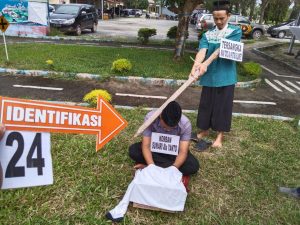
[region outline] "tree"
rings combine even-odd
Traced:
[[[252,21],[253,20],[255,15],[253,14],[255,14],[256,0],[252,0],[250,4],[250,5],[249,20]]]
[[[300,0],[294,0],[292,1],[294,5],[290,16],[289,19],[297,19],[300,11]]]
[[[149,5],[149,4],[148,0],[139,0],[139,7],[137,8],[142,9],[147,9]]]
[[[285,20],[289,8],[290,2],[291,4],[290,0],[271,0],[268,6],[265,11],[264,18],[265,21],[271,21],[276,24]]]
[[[260,9],[261,7],[260,13],[259,24],[263,24],[261,23],[264,21],[265,15],[264,17],[265,11],[267,8],[271,0],[261,0]]]
[[[148,0],[126,0],[125,3],[127,7],[128,8],[143,9],[147,9],[149,2],[148,4]]]
[[[188,28],[190,19],[190,16],[197,5],[203,3],[203,0],[165,0],[164,4],[170,6],[169,9],[174,12],[178,14],[178,27],[176,37],[176,42],[174,58],[176,60],[180,60],[184,53],[185,44],[186,38],[188,32]]]

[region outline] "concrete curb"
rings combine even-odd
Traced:
[[[81,73],[68,73],[51,71],[33,70],[23,70],[3,68],[0,68],[0,73],[8,73],[13,75],[30,76],[41,76],[48,77],[52,75],[57,75],[66,76],[64,75],[74,76],[75,78],[84,79],[91,79],[98,80],[108,78],[97,74]],[[124,82],[144,84],[150,85],[165,86],[179,86],[183,84],[186,80],[167,79],[159,78],[150,78],[130,76],[114,76],[116,77],[112,77],[109,79]],[[238,82],[235,87],[242,88],[256,87],[261,81],[261,79],[260,78],[255,80],[246,82]],[[200,82],[198,79],[192,86],[196,86],[201,87]]]
[[[283,67],[287,67],[291,70],[296,73],[300,73],[300,69],[297,68],[287,63],[280,61],[269,55],[261,51],[261,50],[268,49],[274,47],[280,46],[286,44],[284,43],[279,43],[281,44],[276,44],[263,47],[255,48],[252,49],[252,50],[254,53],[259,55],[267,59],[275,61],[277,63]]]
[[[52,40],[57,40],[74,41],[85,41],[102,42],[108,42],[106,43],[114,42],[114,40],[112,38],[111,40],[109,39],[103,40],[98,38],[91,37],[87,38],[80,36],[82,37],[73,37],[55,36],[28,36],[22,35],[16,36],[6,35],[10,37],[27,38],[37,39]]]
[[[235,117],[247,117],[258,118],[269,119],[283,121],[292,121],[293,119],[294,118],[281,116],[271,115],[257,114],[239,113],[233,113],[231,114]],[[121,109],[128,109],[130,110],[138,108],[139,107],[125,106],[116,105],[113,107]],[[196,110],[183,110],[183,112],[188,113],[198,113],[198,111]],[[157,108],[142,108],[142,110],[146,110],[149,111]],[[300,120],[299,123],[300,125]]]
[[[269,119],[281,121],[290,121],[294,120],[294,118],[281,116],[273,115],[256,114],[240,113],[233,113],[232,115],[235,117],[247,117],[256,118]],[[87,103],[66,102],[62,101],[50,101],[48,102],[59,104],[63,104],[77,106],[82,106],[86,107],[90,105]],[[123,109],[132,110],[137,109],[140,107],[128,106],[115,105],[113,106],[117,109]],[[184,113],[193,113],[195,114],[199,111],[195,110],[183,110]],[[158,108],[152,108],[148,107],[146,108],[141,108],[141,109],[146,111],[150,111]],[[300,121],[299,119],[298,126],[300,126]]]

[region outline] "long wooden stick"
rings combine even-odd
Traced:
[[[195,81],[195,79],[193,76],[189,76],[189,78],[179,89],[175,91],[171,97],[165,101],[163,105],[155,111],[151,117],[141,125],[135,134],[134,137],[136,137],[142,133],[151,123],[153,123],[156,118],[161,114],[163,110],[170,102],[175,100],[181,93]],[[214,51],[214,53],[204,62],[207,66],[207,67],[218,57],[220,48],[219,50],[219,48]],[[199,74],[199,70],[196,70],[195,77],[197,77],[201,74]]]
[[[175,100],[181,93],[195,81],[195,78],[191,76],[190,76],[188,80],[178,89],[176,90],[170,98],[165,101],[163,105],[161,105],[161,107],[157,109],[151,117],[141,125],[135,134],[134,137],[136,137],[142,133],[149,125],[153,123],[156,118],[161,114],[163,110],[170,102]]]

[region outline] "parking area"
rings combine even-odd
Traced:
[[[143,16],[138,18],[134,17],[129,17],[125,18],[123,17],[107,20],[99,20],[98,22],[97,33],[91,33],[86,31],[82,33],[85,35],[92,36],[99,36],[102,38],[110,38],[115,39],[117,38],[122,39],[135,38],[137,37],[137,33],[140,28],[155,28],[158,34],[150,38],[153,39],[162,40],[167,39],[167,33],[171,26],[178,26],[178,21],[171,20],[151,19],[147,19]],[[188,40],[193,41],[198,41],[198,33],[193,24],[189,24],[189,36]],[[271,38],[269,34],[264,35],[273,41],[289,43],[290,41],[290,37],[280,38]],[[300,41],[296,40],[295,43],[300,43]]]
[[[173,26],[178,26],[178,21],[169,20],[147,19],[143,16],[144,17],[136,18],[132,17],[128,18],[118,18],[110,20],[99,20],[97,32],[95,34],[85,33],[91,35],[101,35],[101,37],[128,38],[137,38],[137,33],[140,28],[154,28],[157,30],[157,34],[151,38],[156,39],[166,39],[168,30]],[[189,39],[194,41],[198,40],[196,31],[194,25],[190,25],[189,34]]]

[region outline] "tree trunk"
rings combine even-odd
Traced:
[[[289,19],[296,19],[299,13],[300,9],[300,0],[294,0],[294,5]]]
[[[241,15],[246,16],[247,14],[247,6],[245,5],[241,7]]]
[[[265,11],[268,6],[268,5],[270,1],[271,0],[262,0],[261,6],[261,10],[260,15],[259,24],[263,24],[262,23],[264,20]]]
[[[183,15],[185,16],[180,16],[179,19],[177,31],[176,38],[176,45],[174,59],[179,61],[184,54],[185,45],[186,37],[188,32],[189,20],[190,18],[191,17]]]
[[[252,21],[253,19],[254,14],[255,10],[256,1],[254,0],[252,0],[250,5],[250,9],[249,20]]]
[[[199,4],[203,2],[204,1],[196,0],[198,1],[192,0],[185,0],[183,4],[178,7],[178,16],[179,16],[178,20],[178,25],[176,37],[176,44],[175,51],[174,60],[180,60],[182,57],[184,53],[185,43],[187,35],[189,24],[190,16],[195,7]]]

